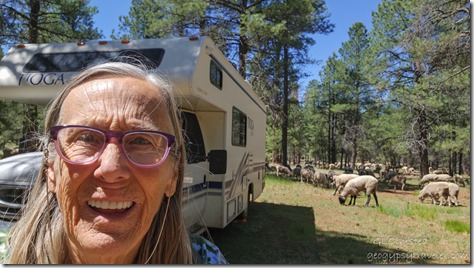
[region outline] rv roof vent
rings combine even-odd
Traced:
[[[25,48],[25,44],[21,43],[22,44],[19,44],[15,47],[18,48]]]
[[[198,36],[192,35],[194,36],[191,36],[189,37],[189,41],[195,41],[199,39]]]
[[[86,44],[84,40],[81,40],[77,42],[78,47],[79,46],[82,46]]]
[[[99,41],[99,45],[103,45],[107,44],[107,41]]]
[[[121,42],[122,44],[126,44],[130,43],[130,40],[128,39],[122,39]]]

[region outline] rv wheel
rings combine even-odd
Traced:
[[[251,203],[252,203],[252,192],[250,187],[247,193],[247,206],[241,213],[238,217],[239,220],[246,220],[248,215],[248,211]]]

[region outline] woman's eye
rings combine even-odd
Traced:
[[[131,139],[129,143],[132,145],[146,145],[150,144],[150,141],[144,137],[133,137],[135,138]]]
[[[77,140],[78,141],[90,143],[98,142],[99,140],[93,133],[89,132],[83,132],[78,135]]]

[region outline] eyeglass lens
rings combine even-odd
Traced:
[[[57,137],[57,141],[59,145],[61,153],[64,157],[72,162],[85,164],[94,161],[98,158],[106,146],[106,135],[100,131],[93,129],[77,127],[67,127],[59,130]],[[163,160],[166,156],[168,152],[168,141],[166,137],[158,133],[150,132],[143,132],[138,131],[128,133],[123,136],[121,143],[123,151],[131,162],[141,165],[150,165],[155,164]]]

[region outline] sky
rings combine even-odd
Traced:
[[[369,32],[372,28],[372,20],[371,13],[376,10],[378,5],[383,0],[326,0],[327,12],[330,14],[329,21],[335,25],[333,32],[326,35],[316,34],[312,37],[317,43],[310,48],[309,55],[312,59],[320,61],[320,65],[309,65],[304,68],[305,72],[309,73],[310,77],[300,81],[303,91],[306,87],[309,81],[315,79],[319,80],[319,73],[328,58],[333,52],[337,52],[343,42],[348,41],[348,30],[355,22],[362,22],[367,28]],[[108,40],[113,29],[118,30],[120,15],[124,16],[128,15],[130,7],[131,0],[91,0],[90,4],[98,7],[99,13],[94,16],[95,25],[103,34]]]

